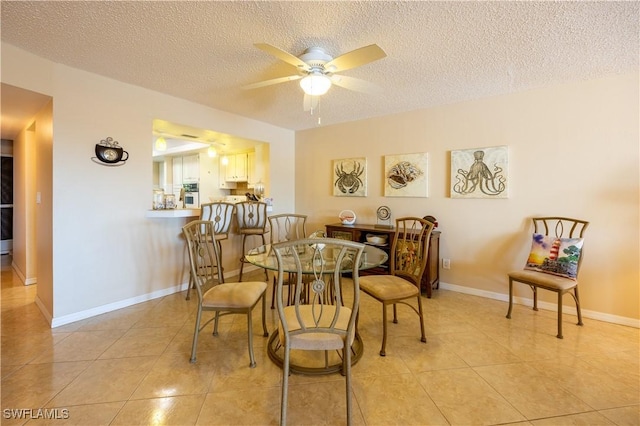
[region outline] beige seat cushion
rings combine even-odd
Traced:
[[[359,281],[360,289],[380,300],[386,301],[387,300],[401,299],[419,295],[418,287],[405,279],[392,275],[371,275],[369,276],[362,276]]]
[[[344,345],[343,338],[337,334],[317,332],[311,332],[302,334],[291,336],[291,349],[318,350],[326,350],[341,349]],[[297,318],[294,306],[288,306],[284,308],[284,314],[289,331],[301,330],[300,324]],[[320,327],[328,327],[332,321],[336,308],[334,305],[322,305],[323,312],[319,324]],[[338,319],[335,328],[346,331],[351,313],[351,309],[343,306],[340,310]],[[301,315],[303,322],[309,326],[314,324],[312,309],[319,310],[319,306],[303,305],[300,308]],[[285,336],[282,324],[283,323],[279,322],[278,329],[281,344],[285,344]],[[352,344],[354,336],[351,335],[349,344]]]
[[[267,288],[267,283],[263,282],[241,282],[237,283],[227,283],[216,285],[205,293],[203,297],[203,306],[211,308],[248,308],[254,305]]]
[[[519,271],[513,271],[507,275],[514,280],[526,283],[532,283],[547,289],[558,291],[565,291],[573,288],[577,286],[577,281],[572,279],[546,273],[527,270],[523,270]]]

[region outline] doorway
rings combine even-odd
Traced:
[[[13,166],[12,141],[3,139],[0,151],[0,254],[10,254],[12,250],[13,228]]]

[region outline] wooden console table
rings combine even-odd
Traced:
[[[387,251],[391,260],[390,250],[395,234],[395,228],[379,227],[372,225],[363,224],[345,225],[339,223],[326,225],[326,232],[328,237],[356,241],[368,244],[366,238],[367,234],[381,235],[387,235],[387,244],[375,246]],[[439,253],[439,247],[440,231],[432,231],[430,238],[426,270],[422,277],[421,290],[426,293],[427,297],[431,298],[433,289],[439,288],[439,266],[440,262]],[[389,274],[389,265],[386,263],[375,268],[369,269],[365,271],[361,271],[362,275],[369,274]]]

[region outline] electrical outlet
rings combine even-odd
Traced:
[[[442,265],[443,269],[450,269],[450,259],[442,259]]]

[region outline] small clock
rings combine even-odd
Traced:
[[[117,141],[113,141],[112,138],[108,138],[95,145],[95,152],[96,156],[95,159],[107,164],[112,165],[121,165],[115,163],[124,163],[128,158],[128,152],[123,150],[119,145]]]
[[[390,219],[391,213],[389,207],[385,206],[380,206],[377,210],[377,218],[382,221],[385,221]]]
[[[118,161],[118,152],[117,152],[113,149],[109,148],[105,150],[104,149],[103,155],[106,160],[111,162],[116,161]]]
[[[378,222],[374,227],[383,228],[392,228],[391,221],[391,212],[388,206],[381,206],[377,209],[376,214]]]

